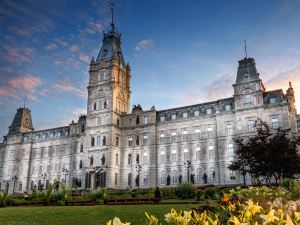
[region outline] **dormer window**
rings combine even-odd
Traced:
[[[231,106],[229,105],[225,105],[225,111],[230,111],[231,110]]]
[[[165,121],[165,117],[163,116],[161,116],[160,119],[161,122],[164,122]]]
[[[270,98],[269,101],[270,104],[275,104],[276,103],[276,99],[274,98]]]
[[[252,95],[250,94],[246,94],[245,97],[245,104],[249,104],[252,103]]]
[[[186,112],[183,113],[183,118],[187,118],[188,117],[188,113]]]
[[[199,110],[195,110],[197,111],[194,111],[194,116],[199,116]]]
[[[206,109],[206,114],[209,115],[211,114],[211,109]]]
[[[176,114],[172,114],[172,118],[171,116],[172,120],[176,120]]]

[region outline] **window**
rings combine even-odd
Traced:
[[[96,120],[96,124],[97,126],[101,125],[101,117],[97,117]]]
[[[248,94],[246,94],[245,97],[245,104],[249,104],[252,103],[252,95]]]
[[[210,172],[210,177],[212,182],[214,182],[216,177],[216,174],[214,169],[211,169]]]
[[[99,81],[103,81],[104,79],[104,72],[102,70],[99,74]]]
[[[188,137],[188,131],[184,130],[182,134],[182,137],[183,141],[187,141]]]
[[[225,111],[230,111],[231,109],[231,105],[225,105]]]
[[[128,186],[132,186],[132,173],[129,173],[128,176]]]
[[[144,184],[147,184],[148,182],[148,172],[146,170],[144,173],[144,177],[143,181],[144,179]]]
[[[195,139],[198,140],[202,137],[201,136],[200,129],[195,129],[194,133],[195,135]]]
[[[196,147],[196,160],[200,160],[201,157],[200,153],[201,155],[201,151],[200,147]]]
[[[202,179],[202,172],[200,168],[197,168],[196,173],[196,179],[197,183],[200,183]]]
[[[143,163],[146,164],[148,163],[148,154],[149,153],[145,152],[143,154]]]
[[[270,104],[275,104],[276,102],[276,98],[270,98],[269,101]]]
[[[232,144],[228,144],[228,154],[229,156],[233,156],[234,154],[234,145]]]
[[[177,184],[178,182],[178,172],[177,171],[173,171],[172,174],[172,182],[173,184]]]
[[[132,141],[133,141],[132,137],[129,137],[128,140],[128,145],[129,147],[132,146]]]
[[[172,114],[171,118],[172,120],[176,120],[176,114]]]
[[[189,150],[188,149],[184,149],[184,156],[183,154],[184,158],[183,156],[184,160],[184,161],[188,161],[189,159]]]
[[[131,165],[132,163],[132,154],[128,154],[128,165]]]
[[[96,146],[100,146],[101,144],[101,136],[97,136],[96,139]]]
[[[42,174],[42,164],[40,164],[39,167],[39,174]]]
[[[209,115],[212,113],[211,109],[206,109],[206,114]]]
[[[104,100],[103,104],[103,108],[106,109],[107,109],[108,105],[108,101],[106,100]]]
[[[80,151],[82,154],[83,150],[83,144],[81,144],[80,147]],[[66,146],[64,146],[64,152],[66,150]],[[65,154],[64,153],[64,155],[65,155]]]
[[[102,141],[102,145],[105,146],[106,144],[106,136],[103,136]]]
[[[235,171],[230,170],[229,173],[230,180],[235,180],[236,179],[236,175]]]
[[[212,132],[213,130],[212,126],[208,126],[207,128],[207,132]]]
[[[117,121],[117,126],[119,127],[120,126],[120,122],[118,118],[116,121]]]
[[[161,185],[166,185],[166,175],[165,171],[161,171]]]
[[[279,127],[278,119],[276,118],[272,118],[271,121],[271,125],[273,129],[278,129]]]
[[[215,153],[214,155],[215,151],[214,153],[214,147],[212,143],[209,143],[208,149],[209,151],[209,157],[210,159],[214,159],[215,157]]]
[[[91,147],[94,147],[95,145],[95,138],[93,137],[91,137]]]
[[[148,143],[148,137],[149,136],[145,135],[143,137],[143,145],[147,145]]]
[[[137,154],[136,157],[136,163],[139,164],[139,154]]]
[[[161,116],[160,119],[161,122],[164,122],[165,121],[165,117],[163,116]]]
[[[100,155],[97,155],[96,158],[96,166],[100,166],[101,162],[100,164],[101,159]]]
[[[116,140],[116,146],[119,146],[119,137],[117,135]]]
[[[194,112],[194,116],[197,116],[195,117],[199,116],[199,110],[195,110]]]
[[[172,142],[176,142],[176,132],[172,132],[171,135],[171,140]]]
[[[118,183],[118,173],[115,173],[115,175],[114,184],[117,185]]]
[[[171,160],[172,162],[176,162],[176,159],[177,153],[175,149],[173,151],[172,149],[171,156]]]
[[[136,117],[136,124],[139,125],[140,121],[140,116],[138,114]]]
[[[22,182],[19,182],[19,191],[22,191]]]
[[[166,156],[164,151],[161,151],[160,155],[160,159],[161,163],[165,163],[166,161]]]
[[[97,110],[97,103],[94,103],[93,106],[93,110]]]
[[[187,118],[188,116],[188,112],[184,112],[183,114],[183,118]]]
[[[79,169],[83,169],[81,168],[83,167],[82,160],[80,160],[79,165]]]
[[[147,124],[148,122],[148,117],[146,116],[144,116],[144,124]]]
[[[118,165],[119,163],[119,156],[117,152],[116,155],[115,161],[116,159],[115,164]]]
[[[162,133],[160,135],[160,143],[163,144],[165,140],[165,135],[166,134]]]
[[[231,124],[227,124],[226,128],[227,130],[227,135],[229,136],[233,135],[233,125]]]
[[[247,124],[248,128],[248,132],[254,132],[255,130],[254,125],[254,121],[252,120],[248,120]]]
[[[139,143],[139,136],[136,136],[136,144],[138,147]]]

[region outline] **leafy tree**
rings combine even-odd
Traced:
[[[238,137],[235,141],[236,145],[236,155],[234,160],[228,168],[235,171],[239,171],[244,177],[244,184],[246,184],[245,175],[249,173],[257,177],[264,177],[268,183],[274,177],[277,183],[280,178],[291,178],[295,174],[300,172],[300,157],[297,153],[297,147],[300,143],[300,137],[291,134],[290,130],[284,130],[280,128],[276,129],[271,129],[269,125],[258,118],[255,123],[257,133],[253,136],[245,138]]]

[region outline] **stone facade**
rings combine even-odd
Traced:
[[[34,131],[32,124],[30,109],[24,108],[19,108],[6,136],[0,147],[0,188],[12,192],[31,192],[34,188],[42,189],[56,180],[63,180],[68,187],[75,186],[81,189],[89,189],[93,190],[99,187],[105,187],[113,189],[124,189],[130,186],[134,188],[148,188],[158,186],[175,186],[182,181],[191,181],[198,185],[210,184],[221,185],[239,184],[243,182],[241,176],[226,169],[234,155],[234,136],[247,136],[255,134],[254,121],[259,117],[270,124],[274,128],[280,127],[290,130],[297,135],[299,127],[299,119],[297,124],[297,117],[295,105],[294,93],[291,83],[285,94],[282,90],[267,91],[260,78],[253,58],[245,58],[239,62],[236,82],[233,86],[233,97],[200,104],[158,111],[153,107],[145,112],[138,104],[130,113],[130,65],[125,63],[121,49],[120,35],[113,26],[111,30],[104,33],[103,44],[96,60],[92,59],[90,66],[90,77],[88,89],[87,115],[81,116],[77,122],[73,122],[68,126],[45,130]],[[246,182],[250,182],[249,176]]]

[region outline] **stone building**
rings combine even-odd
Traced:
[[[294,93],[291,82],[285,94],[282,89],[267,91],[257,71],[254,58],[246,58],[238,62],[238,67],[236,81],[233,85],[233,96],[210,102],[157,111],[153,106],[150,110],[144,111],[140,105],[134,106],[130,113],[130,82],[131,76],[129,64],[125,63],[121,48],[121,36],[112,24],[111,30],[105,32],[101,49],[97,58],[91,60],[89,73],[90,77],[88,87],[87,115],[82,115],[77,122],[72,121],[68,126],[44,130],[34,130],[30,110],[26,108],[19,108],[0,148],[0,188],[10,192],[29,192],[35,189],[44,189],[56,180],[64,181],[67,186],[93,190],[99,187],[105,187],[113,189],[124,189],[128,187],[139,188],[174,186],[181,182],[190,181],[198,185],[210,184],[221,185],[238,184],[243,182],[240,175],[226,169],[234,155],[234,143],[233,138],[237,136],[248,136],[255,133],[254,122],[258,116],[275,128],[290,128],[293,133],[298,133]]]

